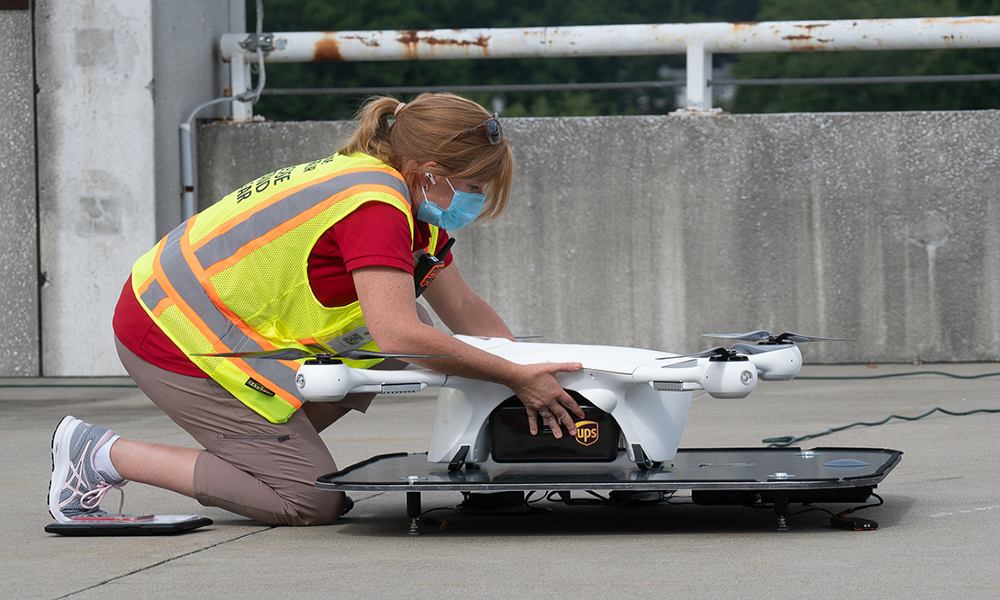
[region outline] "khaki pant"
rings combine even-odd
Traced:
[[[222,508],[266,524],[281,525],[318,525],[333,523],[342,512],[344,501],[343,493],[318,490],[313,484],[317,477],[338,469],[319,432],[351,409],[366,411],[375,394],[352,394],[339,403],[306,403],[284,424],[271,423],[248,408],[212,379],[185,376],[156,367],[140,358],[116,341],[121,362],[143,392],[176,423],[206,449],[197,459],[194,475],[195,497],[202,505]],[[394,361],[382,368],[402,368],[402,363]]]

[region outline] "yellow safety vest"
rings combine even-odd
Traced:
[[[208,375],[249,407],[273,423],[286,422],[303,403],[295,382],[298,362],[282,360],[199,357],[194,354],[253,351],[318,346],[335,351],[357,348],[377,350],[365,325],[359,302],[336,308],[324,307],[314,295],[308,281],[307,260],[315,243],[325,231],[366,202],[377,201],[393,205],[407,216],[412,240],[414,226],[406,182],[396,170],[372,156],[359,153],[347,156],[337,154],[323,159],[275,170],[235,190],[215,204],[179,225],[134,264],[132,271],[133,288],[139,302],[164,333]],[[344,361],[355,367],[369,367],[379,361]],[[431,226],[430,252],[436,247],[438,229]]]

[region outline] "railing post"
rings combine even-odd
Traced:
[[[230,90],[232,97],[236,97],[250,89],[251,80],[250,67],[245,61],[242,54],[235,54],[230,60]],[[231,101],[232,111],[232,119],[235,121],[244,121],[249,120],[253,117],[252,102]]]
[[[693,42],[686,46],[686,108],[707,109],[712,108],[712,97],[710,85],[710,79],[712,71],[712,53],[706,50],[704,44],[700,42]]]

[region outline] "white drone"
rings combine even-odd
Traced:
[[[576,400],[611,416],[621,436],[613,441],[615,452],[622,444],[629,460],[642,468],[673,463],[692,400],[692,391],[703,390],[715,398],[744,398],[753,391],[759,379],[779,381],[793,379],[800,371],[803,357],[794,342],[835,341],[844,340],[786,333],[776,335],[760,330],[739,334],[704,334],[708,337],[731,339],[742,343],[682,355],[625,347],[524,342],[457,335],[456,339],[520,365],[547,362],[580,362],[582,370],[557,374],[557,379]],[[253,353],[234,353],[245,358],[309,359],[297,370],[296,383],[304,400],[316,402],[336,402],[353,393],[413,393],[433,386],[440,388],[428,455],[429,462],[450,464],[453,470],[489,461],[492,453],[490,419],[502,404],[515,401],[512,390],[500,384],[444,374],[428,369],[378,370],[350,368],[339,359],[420,358],[427,355],[393,355],[355,350],[334,354],[315,354],[293,349]],[[596,425],[594,421],[585,420],[577,423],[577,442],[583,447],[590,446],[587,424]],[[540,434],[533,443],[553,444],[560,441]],[[518,424],[527,436],[523,408]]]

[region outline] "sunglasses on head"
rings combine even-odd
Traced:
[[[481,124],[486,132],[487,138],[491,145],[496,145],[500,143],[502,136],[502,127],[500,122],[498,113],[494,112],[492,116]]]
[[[465,130],[467,132],[471,132],[481,128],[485,131],[487,139],[490,145],[496,145],[500,143],[502,138],[502,127],[499,118],[499,114],[495,112],[492,116],[479,125]]]

